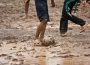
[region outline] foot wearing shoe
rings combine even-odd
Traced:
[[[85,32],[85,31],[87,27],[88,23],[86,21],[85,25],[81,26],[80,33]]]

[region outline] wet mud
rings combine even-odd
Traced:
[[[76,15],[79,17],[80,17],[87,21],[89,24],[87,29],[86,32],[82,33],[79,33],[80,28],[81,27],[77,25],[70,22],[69,21],[69,26],[72,25],[72,29],[69,29],[67,33],[66,32],[67,36],[65,37],[61,37],[59,31],[59,23],[61,15],[63,3],[63,0],[55,0],[56,5],[53,9],[52,6],[51,8],[50,1],[48,1],[49,7],[49,13],[51,22],[48,23],[47,28],[45,34],[45,38],[49,37],[54,38],[55,43],[54,45],[50,44],[49,46],[34,46],[34,41],[36,29],[38,24],[39,24],[39,20],[37,18],[35,7],[35,5],[34,0],[31,0],[30,5],[29,11],[29,15],[28,19],[24,19],[25,15],[24,8],[24,4],[23,0],[0,0],[0,65],[90,65],[90,13],[90,8],[89,6],[86,8],[85,9],[81,8],[80,11],[78,11]]]

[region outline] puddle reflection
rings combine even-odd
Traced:
[[[46,62],[47,64],[46,59],[46,50],[45,52],[46,49],[45,48],[41,48],[39,52],[39,56],[41,57],[38,57],[38,64],[41,65],[47,65]]]
[[[46,48],[42,48],[39,53],[40,58],[39,56],[38,59],[38,64],[41,65],[89,65],[90,64],[89,61],[90,63],[90,58],[88,57],[89,58],[83,57],[70,57],[64,58],[56,56],[58,57],[54,56],[56,57],[48,57],[50,56],[46,53],[49,53],[44,49]]]
[[[74,63],[72,59],[73,58],[65,58],[63,61],[63,65],[75,65],[72,63]]]

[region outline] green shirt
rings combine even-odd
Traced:
[[[81,1],[79,0],[65,0],[64,3],[64,11],[67,11],[65,12],[70,13],[74,5],[78,3],[79,2]]]

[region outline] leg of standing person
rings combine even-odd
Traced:
[[[44,34],[46,29],[47,22],[49,21],[49,17],[48,10],[47,0],[35,0],[36,7],[37,15],[40,21],[40,23],[37,28],[36,35],[36,40],[40,41],[38,42],[41,43],[42,42],[44,38]]]
[[[67,33],[68,25],[68,20],[66,18],[62,17],[60,23],[60,32],[61,36],[65,36],[66,31]]]
[[[68,19],[74,23],[80,25],[81,26],[80,33],[83,32],[85,32],[85,30],[87,26],[87,22],[82,19],[79,18],[73,15],[72,16],[68,16]]]
[[[67,19],[64,17],[62,17],[60,21],[60,33],[62,34],[63,32],[63,34],[67,32],[68,24],[68,19]]]
[[[55,3],[54,0],[51,0],[51,3],[52,7],[55,7]]]
[[[28,14],[29,4],[30,0],[25,0],[25,16],[26,14],[25,18],[28,18]]]
[[[68,28],[68,21],[67,17],[66,19],[64,15],[66,15],[64,11],[64,9],[63,7],[62,14],[60,22],[60,32],[61,36],[65,36],[63,35],[67,32]]]
[[[60,26],[60,32],[61,34],[65,34],[67,32],[68,26],[68,21],[66,20],[69,20],[76,24],[80,25],[81,27],[81,31],[79,32],[84,32],[86,28],[86,21],[83,20],[71,14],[71,11],[73,7],[71,7],[75,5],[75,1],[70,1],[72,2],[65,0],[62,13],[63,20],[61,17]],[[67,6],[70,4],[73,4],[71,6]],[[66,24],[66,22],[67,22],[67,23]]]

